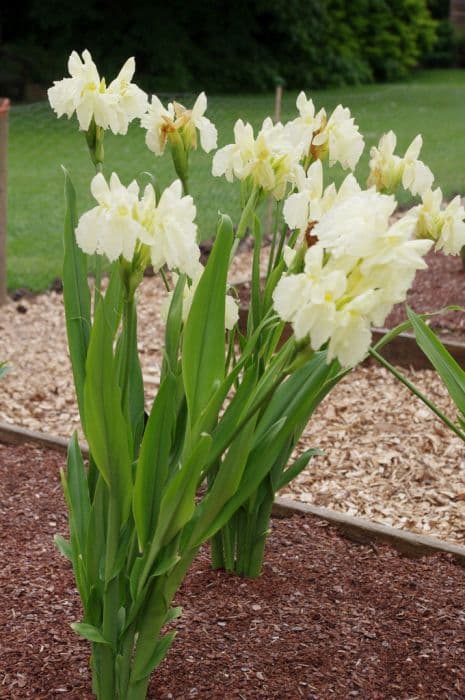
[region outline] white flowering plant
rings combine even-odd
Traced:
[[[97,206],[77,217],[75,190],[65,170],[64,301],[70,355],[82,427],[89,446],[89,464],[85,466],[75,434],[71,440],[62,483],[69,511],[70,540],[59,537],[56,543],[72,563],[83,608],[83,620],[72,627],[92,643],[93,692],[103,700],[146,698],[151,673],[165,656],[175,635],[163,628],[181,613],[171,605],[174,596],[201,544],[212,538],[212,564],[249,577],[259,575],[274,493],[295,477],[318,450],[310,449],[288,466],[294,447],[316,407],[338,381],[368,354],[372,323],[381,323],[393,304],[403,300],[417,270],[426,266],[423,257],[433,244],[453,252],[465,237],[464,211],[458,206],[442,208],[437,192],[427,190],[427,167],[418,160],[418,141],[403,158],[394,155],[391,145],[373,150],[369,187],[363,189],[350,172],[340,187],[324,183],[323,163],[353,170],[363,150],[364,141],[348,109],[338,106],[329,117],[301,92],[297,100],[298,116],[284,125],[266,119],[256,137],[251,126],[239,119],[234,128],[235,142],[214,152],[212,174],[241,182],[242,212],[236,228],[226,214],[219,215],[216,239],[205,268],[200,261],[195,203],[189,193],[189,157],[199,144],[207,152],[217,149],[217,131],[205,114],[208,101],[202,92],[191,109],[174,102],[165,107],[157,97],[150,99],[132,83],[134,63],[131,58],[107,88],[88,52],[71,54],[69,77],[55,83],[48,96],[57,116],[76,114],[97,171],[90,185]],[[105,178],[103,141],[106,128],[123,135],[134,118],[146,129],[146,144],[159,157],[169,149],[178,178],[160,194],[150,183],[141,191],[136,179],[126,186],[115,173]],[[166,331],[159,390],[151,406],[146,406],[137,342],[137,290],[150,263],[166,284]],[[228,272],[235,249],[248,229],[254,236],[251,303],[246,332],[239,331],[237,301],[228,288]],[[277,217],[264,280],[261,275],[262,230],[257,207],[270,195],[276,200]],[[423,201],[393,223],[396,200],[391,190],[401,184],[422,195]],[[111,265],[106,292],[96,277],[93,303],[87,273],[87,256],[105,257]],[[291,323],[294,333],[282,342],[285,322]]]

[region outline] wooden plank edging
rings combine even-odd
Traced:
[[[465,547],[432,537],[418,534],[359,518],[325,508],[315,506],[286,498],[277,498],[273,506],[272,515],[276,517],[291,517],[295,515],[310,515],[326,521],[337,528],[351,540],[361,543],[369,544],[374,542],[382,542],[390,544],[407,556],[415,558],[435,553],[441,552],[450,554],[457,558],[458,562],[465,567]],[[0,442],[18,445],[28,443],[66,453],[68,444],[66,439],[22,428],[6,423],[0,422]],[[84,456],[88,456],[88,446],[82,442],[81,447]]]
[[[404,554],[410,557],[415,558],[440,552],[451,554],[458,558],[460,565],[465,566],[465,546],[458,545],[429,536],[419,534],[370,521],[332,510],[284,498],[277,498],[273,506],[272,514],[276,517],[288,517],[298,514],[310,515],[326,521],[336,527],[351,540],[361,543],[369,544],[375,541],[391,544]]]

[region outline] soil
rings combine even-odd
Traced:
[[[449,305],[457,305],[465,307],[465,269],[459,256],[446,256],[440,253],[432,253],[426,255],[427,269],[418,271],[413,285],[407,296],[407,302],[416,312],[421,313],[437,311]],[[449,312],[430,319],[430,326],[438,332],[443,339],[450,340],[465,341],[465,312]],[[399,304],[393,310],[385,322],[386,328],[391,328],[406,319],[405,304]]]
[[[208,550],[201,551],[175,600],[185,611],[177,623],[178,635],[168,656],[154,675],[149,697],[164,700],[259,698],[299,699],[358,698],[368,699],[465,698],[465,572],[449,555],[438,555],[410,561],[388,545],[367,546],[349,542],[324,522],[306,516],[273,521],[262,577],[251,582],[209,570]],[[3,564],[0,574],[0,620],[3,632],[0,650],[0,698],[50,700],[65,697],[70,700],[90,700],[87,644],[72,632],[68,623],[80,618],[80,606],[69,565],[54,549],[53,534],[66,531],[66,514],[59,483],[59,468],[63,466],[64,456],[38,447],[0,445],[0,538]]]

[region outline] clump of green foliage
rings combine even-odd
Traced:
[[[106,73],[113,73],[127,55],[135,53],[142,87],[158,91],[185,91],[203,89],[213,92],[270,90],[279,76],[284,79],[288,87],[315,87],[404,79],[434,46],[436,23],[425,0],[316,0],[261,0],[251,3],[247,0],[225,3],[209,0],[199,3],[187,3],[182,0],[173,0],[169,3],[137,3],[127,6],[123,14],[97,12],[94,0],[84,0],[74,10],[53,0],[25,0],[20,19],[12,10],[5,10],[2,25],[4,48],[8,47],[9,54],[33,54],[35,66],[39,66],[45,83],[58,75],[76,36],[80,37],[81,49],[88,47]],[[155,43],[149,27],[163,27]]]

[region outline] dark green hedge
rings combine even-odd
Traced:
[[[1,9],[1,30],[3,55],[17,60],[18,65],[35,80],[49,81],[52,77],[63,76],[66,59],[71,49],[89,48],[103,73],[111,75],[128,55],[136,55],[138,67],[138,79],[146,88],[161,91],[182,91],[204,89],[217,92],[270,89],[279,75],[289,87],[313,87],[380,80],[396,80],[406,77],[433,45],[435,40],[435,24],[424,0],[254,0],[199,1],[190,3],[183,0],[158,1],[138,0],[120,7],[109,0],[83,0],[77,4],[64,3],[60,0],[22,0],[20,15],[11,2]],[[32,69],[29,57],[34,56]]]

